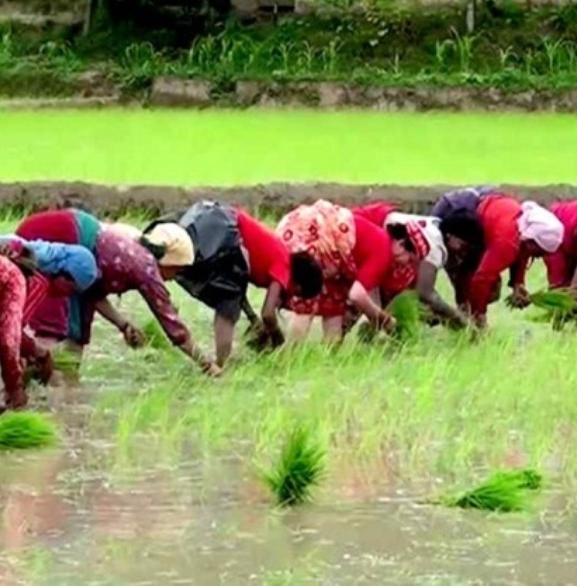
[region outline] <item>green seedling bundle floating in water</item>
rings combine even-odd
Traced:
[[[475,509],[496,512],[517,512],[526,510],[528,506],[528,498],[530,493],[542,488],[542,476],[537,472],[530,469],[501,471],[494,474],[487,480],[479,486],[471,490],[455,496],[442,497],[429,502],[435,504],[466,509]]]
[[[264,479],[274,496],[278,505],[282,507],[289,507],[305,503],[312,499],[311,489],[320,483],[324,470],[325,452],[314,440],[309,429],[299,426],[289,435],[284,446],[279,460],[275,467],[265,474]]]
[[[56,444],[57,440],[57,433],[55,425],[46,417],[38,413],[26,412],[17,412],[9,411],[0,416],[0,451],[35,449],[52,446]]]

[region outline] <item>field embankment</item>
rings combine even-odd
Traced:
[[[56,204],[81,205],[99,214],[116,217],[126,214],[145,214],[160,213],[186,206],[203,199],[213,199],[241,206],[260,213],[277,217],[299,204],[312,202],[322,197],[346,205],[358,205],[375,200],[384,200],[394,202],[407,212],[426,213],[442,193],[460,186],[454,185],[410,186],[392,185],[349,185],[337,183],[277,183],[231,187],[204,187],[148,186],[144,185],[124,186],[103,185],[79,182],[0,183],[0,209],[38,209]],[[558,199],[577,199],[577,185],[528,186],[524,185],[502,185],[501,187],[525,199],[531,199],[544,203],[549,203]]]

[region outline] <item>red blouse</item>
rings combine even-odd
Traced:
[[[553,203],[549,209],[561,222],[565,229],[564,238],[561,247],[553,254],[545,255],[544,260],[547,269],[548,283],[551,288],[562,287],[566,287],[570,285],[577,263],[577,201]]]
[[[518,260],[521,248],[521,241],[517,221],[521,213],[521,204],[511,197],[501,195],[489,196],[481,202],[477,210],[478,216],[483,226],[485,241],[485,250],[480,263],[471,280],[469,288],[469,301],[474,315],[482,315],[486,313],[491,294],[500,275],[503,271],[509,268]],[[523,278],[524,270],[517,272],[515,279],[518,283]]]
[[[251,282],[257,287],[268,288],[273,281],[278,282],[284,290],[288,289],[290,281],[290,258],[288,250],[275,233],[243,211],[238,209],[238,226],[243,245],[248,255]]]
[[[356,241],[353,251],[353,255],[357,270],[356,279],[368,291],[379,287],[385,280],[387,273],[393,262],[392,245],[392,240],[386,231],[362,217],[355,216]]]
[[[351,208],[351,210],[355,216],[363,217],[370,222],[380,227],[384,227],[387,216],[398,209],[395,205],[385,202],[376,202],[370,204]]]

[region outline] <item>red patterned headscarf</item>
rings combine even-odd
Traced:
[[[322,269],[324,281],[323,288],[320,295],[314,299],[306,300],[294,297],[287,302],[288,308],[297,313],[329,317],[343,314],[349,289],[356,275],[356,267],[353,256],[356,234],[353,213],[348,209],[325,200],[319,200],[311,205],[301,205],[283,217],[276,229],[277,234],[291,253],[306,251],[318,262]]]
[[[423,227],[419,221],[411,221],[406,224],[406,229],[408,237],[415,248],[418,260],[422,260],[430,253],[430,245],[424,234]]]
[[[416,282],[419,262],[423,260],[430,252],[430,245],[425,236],[422,226],[419,221],[410,221],[405,225],[408,237],[415,249],[417,258],[417,262],[412,261],[405,264],[396,263],[393,268],[389,273],[383,287],[388,296],[392,297],[408,288],[413,288]]]

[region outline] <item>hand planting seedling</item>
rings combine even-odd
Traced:
[[[480,486],[456,496],[442,497],[429,502],[432,504],[438,504],[450,507],[457,507],[465,509],[476,509],[497,512],[518,512],[528,509],[528,492],[540,489],[542,485],[542,476],[534,470],[528,469],[518,470],[500,471],[494,474]]]
[[[556,289],[552,290],[542,290],[529,295],[529,301],[531,305],[543,310],[543,314],[536,321],[541,321],[552,322],[554,330],[560,330],[568,322],[576,319],[577,315],[577,301],[573,293],[566,289]],[[513,300],[513,296],[508,296],[505,301],[508,306],[514,307]]]
[[[52,446],[56,444],[57,440],[57,433],[54,424],[46,417],[38,413],[11,411],[0,416],[0,451],[33,449]]]
[[[319,483],[324,471],[324,463],[325,455],[324,450],[315,443],[309,430],[299,426],[289,435],[282,451],[280,459],[275,467],[264,475],[264,480],[275,497],[277,504],[282,507],[290,507],[305,503],[311,500],[311,489]]]
[[[414,341],[418,338],[422,312],[418,295],[415,290],[407,290],[395,296],[389,305],[387,309],[396,320],[396,327],[395,338],[402,342],[410,342]]]
[[[244,334],[247,346],[258,353],[277,348],[283,345],[285,341],[284,336],[281,330],[271,330],[266,328],[260,320],[248,326]]]

